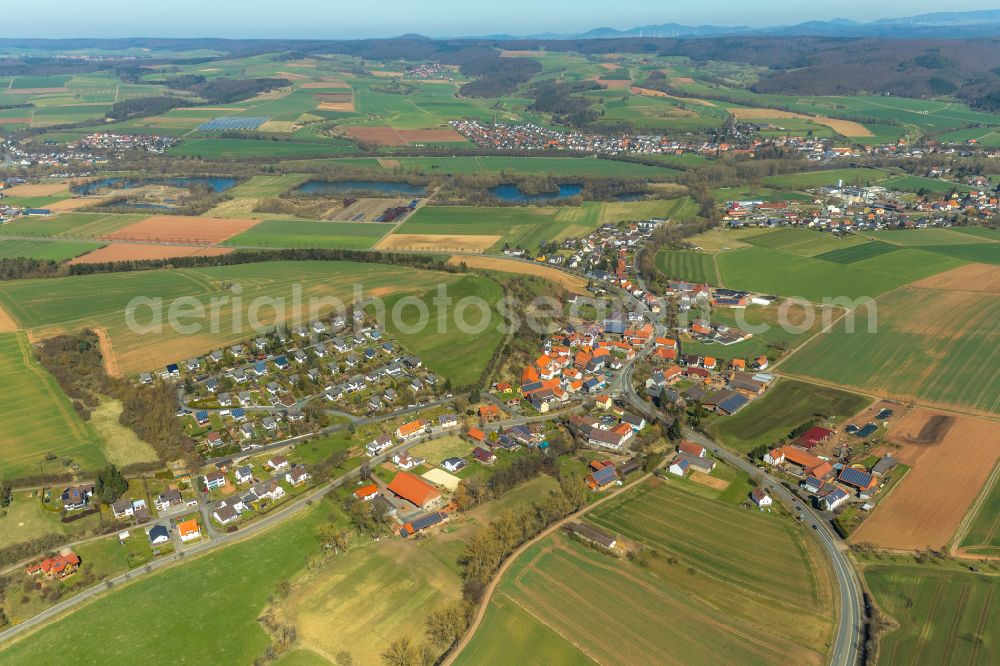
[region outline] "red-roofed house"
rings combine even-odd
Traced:
[[[374,482],[356,489],[353,493],[359,500],[370,501],[378,495],[378,486]]]
[[[678,450],[682,453],[698,457],[705,457],[706,453],[705,447],[690,441],[682,441],[678,446]]]
[[[398,472],[387,487],[388,490],[398,497],[411,503],[418,507],[426,510],[431,508],[441,500],[441,494],[434,486],[417,476],[406,472]]]

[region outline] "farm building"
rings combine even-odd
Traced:
[[[597,544],[609,550],[615,548],[617,541],[614,537],[595,527],[583,523],[573,522],[562,526],[565,531],[586,541]]]
[[[591,490],[599,490],[618,483],[618,475],[615,466],[609,462],[601,462],[596,460],[591,462],[591,467],[593,470],[586,478],[586,483]]]
[[[826,428],[816,426],[811,428],[796,439],[795,443],[799,446],[805,449],[810,449],[829,439],[833,436],[834,431]]]
[[[842,470],[838,478],[840,482],[858,489],[859,490],[867,490],[872,488],[878,483],[873,475],[858,469],[846,467]]]
[[[405,524],[399,531],[400,536],[405,538],[419,531],[444,522],[449,518],[447,513],[438,511],[423,516]]]
[[[401,499],[405,500],[418,507],[426,509],[430,508],[440,501],[442,495],[434,486],[420,478],[407,472],[399,472],[387,486],[388,490]]]

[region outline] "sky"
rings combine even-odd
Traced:
[[[787,25],[804,21],[843,18],[861,21],[942,11],[963,11],[989,8],[980,0],[925,1],[921,0],[810,0],[703,0],[699,2],[664,0],[513,0],[494,2],[471,0],[170,0],[161,3],[146,0],[42,0],[34,2],[5,2],[1,16],[5,35],[24,37],[216,37],[239,38],[320,38],[333,39],[395,36],[410,32],[436,37],[500,34],[575,33],[598,27],[626,28],[671,22],[688,25],[759,26]]]

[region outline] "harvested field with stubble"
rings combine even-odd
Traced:
[[[5,196],[14,197],[47,197],[67,193],[69,190],[71,183],[67,181],[62,182],[31,184],[27,184],[17,185],[4,190]]]
[[[587,280],[564,272],[544,264],[495,257],[479,256],[453,256],[448,262],[455,265],[463,263],[470,268],[531,275],[544,278],[575,294],[586,294]]]
[[[850,537],[852,543],[870,542],[884,549],[908,551],[930,547],[939,548],[948,543],[973,504],[1000,458],[1000,426],[995,422],[968,416],[958,416],[919,408],[909,412],[890,429],[889,438],[895,445],[890,451],[899,461],[912,469]]]
[[[373,248],[380,250],[394,251],[467,252],[481,253],[486,251],[500,241],[502,237],[498,235],[435,235],[413,234],[392,234],[387,236]]]
[[[912,287],[923,289],[932,289],[948,291],[962,291],[1000,295],[1000,266],[975,263],[967,265],[923,279],[912,284]]]
[[[203,247],[158,245],[131,243],[113,243],[71,260],[68,264],[89,264],[124,261],[168,259],[181,257],[198,256],[217,256],[231,253],[233,248],[215,247]]]
[[[171,215],[160,215],[151,217],[118,230],[101,238],[105,240],[140,241],[208,245],[219,243],[247,230],[259,223],[258,219],[218,218]]]

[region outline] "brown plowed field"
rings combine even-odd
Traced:
[[[539,263],[527,262],[498,257],[465,255],[467,256],[452,256],[448,263],[456,265],[464,263],[471,268],[477,268],[542,277],[564,288],[571,293],[586,294],[587,281],[582,278],[569,274],[547,265]]]
[[[967,265],[926,278],[914,283],[913,287],[925,289],[987,293],[1000,295],[1000,266],[976,263]],[[996,249],[1000,252],[1000,243]]]
[[[256,225],[260,221],[253,219],[237,219],[171,215],[160,215],[151,217],[123,228],[101,238],[105,240],[141,241],[166,243],[213,245],[245,231]]]
[[[971,507],[1000,458],[1000,423],[973,417],[959,416],[918,408],[908,413],[890,430],[889,439],[900,447],[890,451],[899,461],[911,467],[909,472],[850,537],[852,543],[870,542],[880,547],[893,550],[914,550],[928,547],[939,548],[946,545]]]
[[[319,103],[317,108],[321,110],[327,110],[351,112],[355,111],[355,106],[353,92],[349,91],[348,92],[318,93],[314,95]]]
[[[217,256],[231,253],[234,248],[157,245],[128,243],[113,243],[76,258],[69,262],[70,265],[77,264],[87,264],[135,260],[151,260],[193,256]]]
[[[385,250],[430,251],[453,252],[484,252],[501,240],[501,235],[437,235],[415,234],[390,234],[377,244],[374,249]]]
[[[68,192],[70,185],[68,182],[49,182],[51,183],[29,184],[16,185],[3,191],[6,196],[17,197],[44,197],[51,196]],[[4,122],[10,119],[3,119]]]
[[[98,206],[102,204],[104,200],[99,199],[77,198],[69,198],[44,206],[49,210],[55,212],[67,212],[91,206]]]
[[[10,333],[18,330],[18,326],[16,322],[6,311],[3,307],[0,307],[0,333]]]
[[[673,96],[662,91],[634,86],[631,86],[630,92],[641,96],[662,97],[703,106],[716,106],[715,104],[707,100],[702,99]]]

